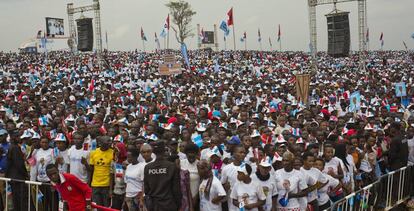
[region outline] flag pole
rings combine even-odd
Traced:
[[[247,51],[247,35],[245,39],[244,38],[245,47],[245,51]]]
[[[226,52],[227,48],[227,40],[224,36],[224,49]]]
[[[168,13],[168,27],[167,42],[167,49],[169,49],[169,41],[170,35],[169,37],[170,33],[170,27],[169,23],[170,25],[169,15]]]
[[[106,30],[106,43],[107,51],[109,51],[108,42],[108,35]]]
[[[144,39],[142,39],[143,51],[144,53],[145,51],[145,43]]]
[[[260,46],[260,51],[262,51],[262,42],[261,41],[259,42]]]
[[[233,40],[234,44],[233,42],[234,46],[234,51],[236,51],[236,43],[235,30],[235,26],[234,15],[234,11],[232,6],[232,18],[233,24],[232,22],[233,30]]]
[[[270,50],[273,51],[271,40],[270,36],[269,39]]]
[[[163,39],[164,51],[166,48],[166,37],[164,35]]]
[[[280,37],[279,44],[279,51],[282,52],[282,39]]]

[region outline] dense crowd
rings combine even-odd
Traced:
[[[126,210],[279,210],[283,211],[322,210],[330,207],[332,203],[376,180],[386,173],[414,163],[414,69],[413,56],[401,51],[367,52],[366,71],[360,70],[358,54],[343,58],[333,58],[321,53],[316,61],[317,71],[311,69],[313,61],[308,54],[300,52],[212,51],[190,51],[189,56],[190,68],[175,76],[160,76],[157,71],[164,52],[149,53],[135,52],[105,52],[104,70],[99,71],[96,55],[75,55],[65,52],[50,52],[46,59],[44,54],[28,54],[0,53],[0,177],[51,183],[46,170],[50,164],[56,165],[60,173],[69,173],[92,187],[92,201],[99,205]],[[8,204],[15,210],[28,210],[29,190],[25,183],[11,181],[7,187],[1,182],[2,208]],[[60,197],[50,186],[42,185],[38,193],[39,210],[57,210]],[[304,104],[296,98],[295,73],[311,73],[308,104]],[[351,112],[349,97],[355,90],[361,93],[361,108]],[[396,82],[406,82],[407,97],[395,96]],[[166,171],[150,169],[159,163],[173,169],[175,174],[157,178]],[[11,195],[12,202],[5,202],[5,194]],[[72,205],[69,210],[83,210]],[[77,206],[85,206],[84,202],[79,202]],[[180,59],[179,52],[172,52]]]

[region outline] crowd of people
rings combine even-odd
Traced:
[[[345,196],[375,181],[384,174],[414,163],[414,67],[413,56],[403,51],[367,52],[366,70],[360,70],[358,54],[343,58],[333,58],[321,53],[313,60],[304,52],[212,51],[189,51],[190,68],[175,76],[162,76],[158,74],[158,66],[165,52],[146,53],[135,52],[105,52],[105,68],[99,71],[96,55],[91,54],[73,55],[67,52],[49,52],[46,59],[44,54],[0,53],[0,176],[14,179],[7,185],[0,183],[0,208],[11,207],[17,211],[26,211],[39,201],[39,210],[56,210],[62,198],[49,183],[79,180],[93,189],[84,199],[100,205],[120,210],[176,210],[185,211],[230,210],[291,211],[324,210]],[[310,72],[309,102],[305,104],[296,98],[295,74]],[[360,91],[361,109],[351,111],[349,97],[355,91]],[[394,84],[405,81],[407,97],[396,97]],[[19,180],[29,180],[43,183],[37,193]],[[51,164],[55,165],[60,174],[69,173],[76,177],[50,177]],[[79,206],[91,209],[88,203],[79,200],[68,205],[70,210],[76,210]],[[66,190],[63,196],[70,196],[71,186],[57,186]],[[170,51],[178,58],[180,52]],[[315,61],[318,70],[311,69]],[[7,193],[11,201],[4,201]]]

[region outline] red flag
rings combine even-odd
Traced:
[[[169,31],[170,28],[170,21],[169,14],[168,14],[166,22],[167,22],[167,27]]]
[[[228,16],[227,25],[230,26],[234,24],[233,19],[233,8],[231,8],[229,12],[227,14]]]
[[[93,92],[94,91],[95,81],[96,80],[92,79],[89,86],[89,91]]]

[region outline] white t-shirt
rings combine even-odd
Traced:
[[[75,146],[72,146],[68,151],[69,162],[70,166],[70,173],[74,175],[82,181],[86,183],[87,181],[88,183],[88,175],[86,167],[81,163],[82,157],[84,157],[85,158],[87,162],[89,162],[90,152],[89,150],[85,150],[82,148],[78,150]]]
[[[300,189],[301,190],[305,189],[308,187],[305,180],[306,179],[305,177],[301,172],[294,169],[290,172],[286,172],[283,168],[278,170],[275,173],[276,185],[278,192],[278,201],[282,198],[286,196],[286,194],[290,192],[293,193],[298,193]],[[291,198],[286,206],[287,207],[282,207],[278,202],[277,207],[280,208],[291,208],[289,209],[296,208],[296,209],[300,208],[300,205],[297,198]]]
[[[275,181],[273,176],[271,174],[269,179],[265,181],[260,180],[257,176],[256,174],[252,174],[251,179],[252,177],[252,181],[260,185],[261,186],[266,197],[266,201],[264,206],[263,204],[263,210],[266,211],[271,211],[272,209],[272,198],[278,194]]]
[[[230,163],[222,168],[221,181],[222,184],[224,184],[227,182],[229,182],[230,186],[230,188],[227,193],[228,205],[230,211],[237,211],[240,209],[236,207],[235,207],[232,202],[230,198],[230,194],[234,186],[234,185],[237,181],[237,176],[238,172],[237,171],[239,167],[240,166],[235,166],[234,163]]]
[[[139,167],[139,163],[135,164],[136,165],[130,164],[128,165],[125,171],[124,181],[126,185],[126,190],[125,188],[126,193],[125,197],[135,197],[141,190],[142,192],[142,184],[139,184],[139,172],[138,170],[140,166]]]
[[[323,172],[327,174],[328,172],[332,170],[337,176],[338,173],[338,166],[340,166],[341,167],[343,172],[347,171],[346,170],[344,166],[344,164],[342,160],[336,157],[333,157],[330,161],[326,162],[325,163],[325,167],[323,171]]]
[[[308,186],[312,186],[316,184],[317,180],[318,179],[313,178],[310,174],[306,173],[308,172],[302,168],[299,171],[301,172],[305,179],[305,181]],[[306,210],[306,209],[308,202],[312,202],[308,200],[308,197],[314,195],[314,193],[312,192],[308,194],[309,195],[304,197],[298,198],[298,201],[300,205],[301,210]]]
[[[327,179],[322,172],[315,168],[311,168],[308,170],[307,170],[302,167],[301,170],[301,172],[310,176],[311,177],[317,182],[319,181],[320,183],[325,184],[327,181]],[[317,199],[318,198],[317,191],[316,189],[308,194],[307,199],[308,203],[313,201]]]
[[[67,173],[68,169],[69,162],[68,149],[67,149],[63,151],[59,151],[57,156],[55,155],[56,156],[55,159],[58,157],[62,157],[63,159],[63,164],[59,164],[58,167],[59,172],[62,173]]]
[[[200,160],[209,160],[208,154],[211,150],[211,148],[204,148],[206,149],[202,149],[200,153]]]
[[[140,192],[143,191],[144,179],[144,172],[145,166],[149,163],[153,162],[155,160],[153,160],[147,163],[145,161],[138,163],[137,171],[138,183],[137,189],[139,193]]]
[[[243,202],[245,205],[255,203],[259,201],[260,200],[266,200],[266,196],[263,191],[263,188],[257,183],[253,181],[252,181],[248,184],[238,181],[234,186],[231,192],[230,197],[230,198],[232,202],[235,198],[239,203]],[[250,211],[258,211],[258,208],[253,208],[255,209],[250,209]]]
[[[409,139],[407,140],[409,153],[408,160],[409,164],[414,164],[414,138]]]
[[[187,170],[189,171],[190,179],[190,185],[191,193],[193,198],[197,195],[200,183],[200,178],[198,172],[197,165],[198,161],[197,160],[192,163],[191,163],[186,159],[180,161],[180,165],[182,170]]]
[[[42,182],[49,182],[50,180],[47,175],[46,172],[46,167],[48,164],[52,164],[55,163],[54,157],[53,154],[53,149],[46,149],[48,150],[39,149],[35,155],[36,163],[37,175],[36,180]]]
[[[199,188],[200,206],[200,211],[220,211],[222,210],[221,203],[217,204],[213,204],[211,201],[218,196],[226,196],[226,193],[220,181],[215,177],[213,177],[208,199],[206,197],[204,192],[207,185],[208,180],[204,179],[201,183]]]
[[[329,201],[329,197],[328,193],[337,186],[338,186],[339,182],[339,180],[334,178],[331,176],[327,174],[324,174],[324,175],[329,182],[325,186],[318,190],[318,203],[319,205],[323,205]]]

